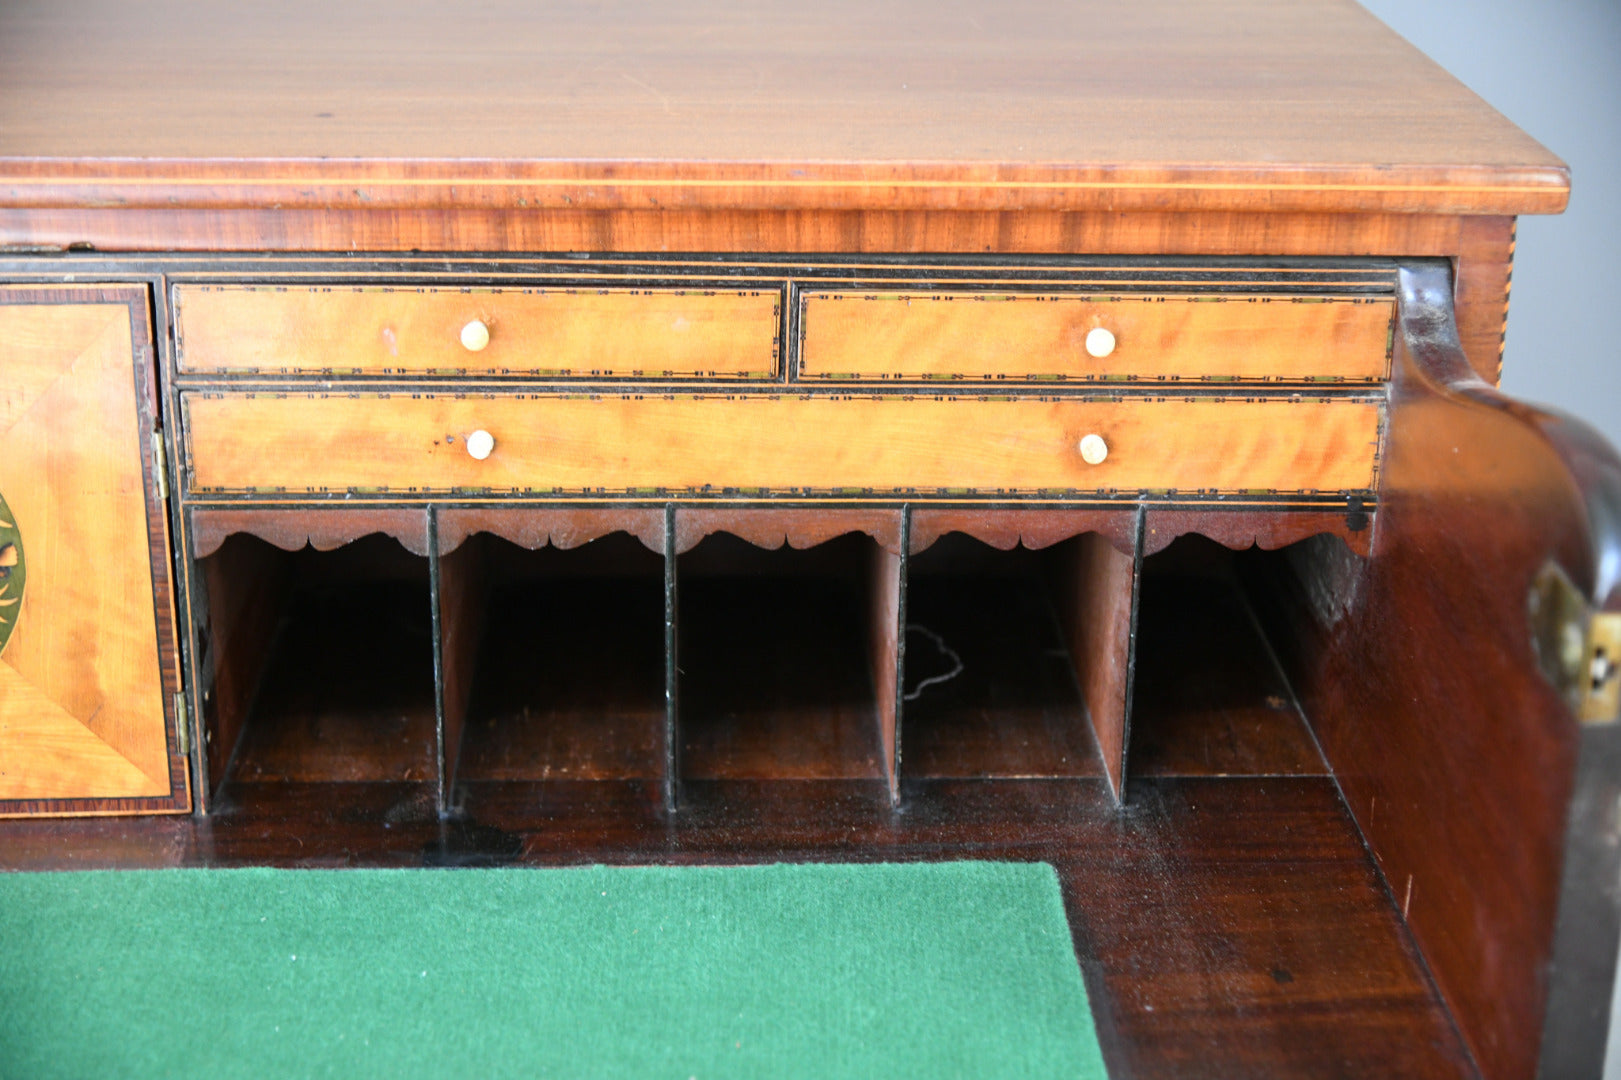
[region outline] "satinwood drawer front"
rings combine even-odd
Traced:
[[[180,284],[173,289],[178,366],[183,373],[257,373],[355,375],[459,374],[493,376],[770,379],[778,372],[781,291],[770,287],[741,290],[534,287],[518,288],[321,285],[227,285]]]
[[[195,392],[184,395],[189,483],[194,493],[471,493],[608,496],[812,494],[938,497],[1008,494],[1061,497],[1072,492],[1161,491],[1238,494],[1367,492],[1374,488],[1383,405],[1370,399],[1084,399],[794,395],[338,394]]]
[[[1047,293],[809,291],[801,295],[801,378],[831,381],[884,380],[1174,381],[1378,384],[1388,376],[1394,302],[1390,298],[1205,295],[1085,296]]]

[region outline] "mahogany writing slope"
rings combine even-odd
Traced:
[[[1001,857],[1056,865],[1112,1076],[1591,1076],[1603,1057],[1616,953],[1617,677],[1621,635],[1621,463],[1589,430],[1497,391],[1517,215],[1561,211],[1569,186],[1564,164],[1349,0],[1057,3],[396,5],[75,0],[0,9],[0,816],[0,862],[9,867],[357,863],[385,865]]]

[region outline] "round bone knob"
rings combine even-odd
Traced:
[[[1083,460],[1090,465],[1099,465],[1107,458],[1109,450],[1105,440],[1097,434],[1087,434],[1079,441],[1079,451]]]
[[[477,352],[483,350],[490,342],[490,332],[488,326],[481,320],[475,319],[465,324],[460,333],[460,342],[468,351]]]
[[[468,454],[476,460],[483,460],[489,457],[493,451],[495,444],[494,437],[487,431],[481,429],[473,432],[466,437],[465,444]]]
[[[1094,358],[1105,358],[1113,352],[1116,346],[1116,336],[1109,330],[1102,327],[1097,327],[1090,330],[1085,337],[1084,343],[1087,353]]]

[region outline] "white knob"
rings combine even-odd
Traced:
[[[1107,458],[1109,450],[1105,440],[1097,434],[1087,434],[1079,441],[1079,451],[1083,460],[1090,465],[1099,465]]]
[[[473,432],[466,437],[465,444],[468,454],[476,460],[483,460],[489,457],[493,451],[495,444],[494,437],[487,431],[481,429]]]
[[[1097,327],[1090,330],[1085,337],[1084,345],[1088,354],[1095,358],[1104,358],[1108,356],[1114,351],[1116,344],[1115,335],[1108,329],[1101,327]]]
[[[481,320],[476,319],[467,323],[460,332],[460,342],[468,351],[477,352],[483,350],[490,342],[490,332],[488,326]]]

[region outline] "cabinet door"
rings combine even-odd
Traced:
[[[189,809],[187,773],[174,731],[173,694],[177,687],[165,508],[153,475],[156,394],[147,288],[143,286],[16,286],[0,286],[0,815],[171,812]]]

